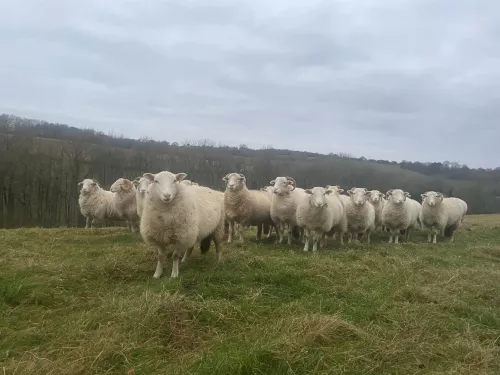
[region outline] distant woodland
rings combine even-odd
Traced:
[[[92,129],[83,129],[4,114],[0,116],[0,227],[5,228],[40,226],[46,227],[69,226],[84,226],[84,221],[79,212],[77,183],[85,178],[96,178],[106,189],[120,176],[132,179],[146,172],[157,172],[163,170],[188,173],[188,179],[219,190],[223,189],[222,177],[231,171],[245,174],[249,188],[259,188],[268,184],[274,177],[288,175],[295,178],[299,186],[306,187],[333,185],[337,184],[344,188],[361,187],[386,191],[392,188],[402,188],[420,201],[420,194],[428,190],[440,191],[447,195],[460,197],[468,203],[471,214],[500,212],[500,169],[472,169],[454,162],[428,163],[404,161],[400,163],[332,153],[328,155],[314,153],[275,149],[269,146],[259,150],[250,149],[244,145],[237,147],[228,147],[209,140],[176,142],[156,141],[149,139],[130,139],[103,133]]]

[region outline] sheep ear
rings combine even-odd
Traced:
[[[379,197],[382,198],[384,197],[384,194],[380,192],[379,193]]]
[[[142,177],[137,177],[132,181],[136,181],[139,182],[141,178]]]
[[[179,173],[177,174],[176,175],[176,181],[180,182],[180,181],[184,180],[187,176],[187,174],[185,173]]]
[[[386,197],[389,197],[391,194],[392,196],[393,190],[394,189],[391,189],[386,192]]]
[[[437,193],[437,197],[443,197],[443,194],[441,193]]]
[[[339,194],[344,192],[344,189],[338,188],[338,190],[337,190]]]
[[[262,191],[266,191],[266,187],[263,187],[259,189]]]
[[[132,181],[133,186],[136,188],[139,186],[139,180],[136,179]]]
[[[331,185],[326,185],[325,189],[327,190],[331,188]]]
[[[349,190],[346,192],[350,195],[352,195],[354,193],[354,189],[356,188],[353,188]]]
[[[221,179],[225,182],[227,182],[228,181],[230,174],[227,174],[226,176]]]
[[[325,192],[325,194],[329,195],[333,193],[333,190],[328,190],[328,188]]]
[[[310,189],[306,189],[303,191],[307,194],[312,194],[312,191]]]
[[[371,192],[366,190],[365,188],[365,196],[367,196],[367,197],[371,195]]]
[[[424,199],[428,196],[426,194],[422,194],[420,195],[422,199]]]
[[[83,182],[80,182],[76,185],[81,188],[83,186]]]
[[[405,197],[406,197],[410,198],[411,196],[412,195],[408,192],[404,192]]]
[[[271,180],[273,181],[270,181],[270,185],[274,185],[275,184],[275,180]]]
[[[154,180],[154,175],[151,173],[146,173],[142,175],[144,176],[143,177],[147,179],[151,182],[155,181]]]

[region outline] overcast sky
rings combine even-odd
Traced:
[[[0,112],[110,131],[134,138],[145,136],[158,140],[179,141],[205,138],[231,145],[246,144],[257,149],[269,144],[274,147],[323,152],[345,152],[369,158],[396,160],[455,161],[474,167],[496,167],[500,164],[500,0],[495,0],[204,0],[148,1],[100,0],[73,1],[63,0],[0,2]]]

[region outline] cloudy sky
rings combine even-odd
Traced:
[[[101,0],[72,1],[64,0],[26,0],[0,2],[0,112],[110,131],[134,138],[145,136],[158,140],[179,141],[206,138],[229,145],[245,144],[256,149],[269,144],[275,147],[323,152],[346,152],[358,156],[395,160],[456,161],[474,167],[496,167],[500,164],[500,1],[496,0],[204,0],[147,1]]]

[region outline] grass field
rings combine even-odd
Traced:
[[[247,233],[247,243],[224,247],[224,262],[216,267],[214,250],[202,256],[196,249],[187,264],[181,264],[179,280],[170,280],[170,260],[161,280],[152,279],[156,263],[155,254],[136,237],[121,228],[85,229],[25,229],[0,231],[2,242],[0,250],[0,374],[90,374],[127,374],[131,369],[140,374],[500,374],[500,216],[467,216],[465,228],[458,231],[455,244],[444,241],[433,246],[426,243],[425,233],[414,234],[411,244],[385,245],[386,237],[378,233],[372,243],[338,249],[338,241],[330,241],[328,248],[316,254],[301,252],[301,245],[276,245],[269,239],[257,244],[252,233]]]

